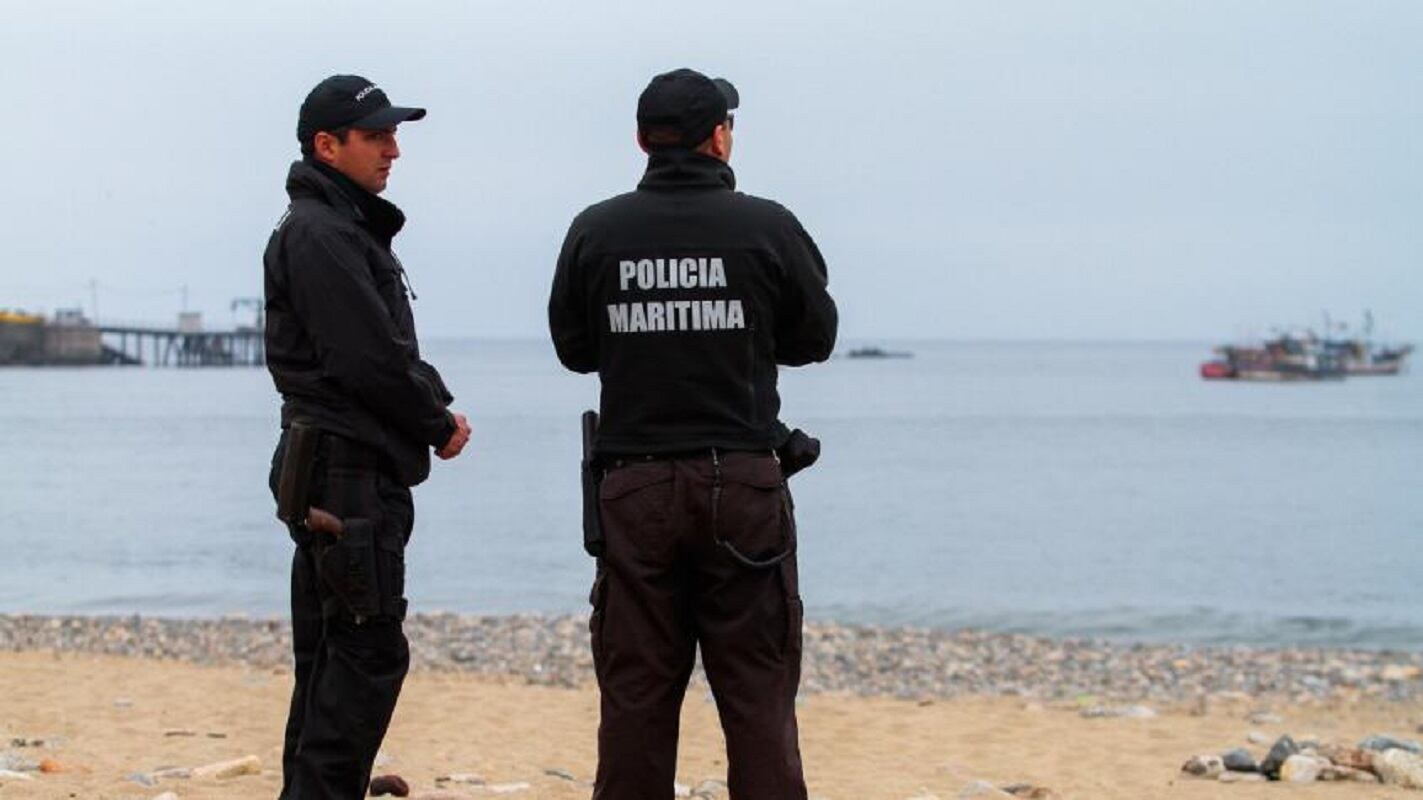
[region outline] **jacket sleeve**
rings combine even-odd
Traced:
[[[589,316],[586,280],[580,260],[581,238],[578,233],[578,222],[576,219],[567,234],[558,257],[548,305],[550,335],[559,360],[570,370],[581,373],[595,372],[598,367],[598,332]]]
[[[456,427],[446,407],[450,397],[432,367],[412,355],[411,344],[398,330],[376,288],[361,247],[338,232],[307,228],[291,231],[288,241],[287,290],[295,313],[303,323],[314,344],[324,372],[381,419],[410,438],[437,448],[445,444]]]
[[[827,360],[833,351],[837,335],[838,317],[836,305],[828,292],[828,274],[826,265],[815,243],[794,216],[787,211],[787,223],[782,233],[779,250],[782,261],[783,277],[782,297],[776,318],[775,358],[778,364],[796,366]]]

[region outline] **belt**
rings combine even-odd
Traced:
[[[638,454],[609,454],[604,461],[608,470],[636,464],[669,461],[704,459],[718,460],[722,456],[732,453],[747,453],[762,454],[777,458],[776,452],[769,448],[730,448],[709,447],[687,450]]]

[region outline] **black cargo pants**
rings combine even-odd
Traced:
[[[802,608],[798,590],[793,509],[777,460],[769,453],[735,452],[695,457],[621,462],[606,473],[599,493],[605,545],[592,592],[591,638],[601,700],[598,767],[593,800],[669,800],[673,797],[680,710],[698,644],[726,739],[730,796],[735,800],[802,800],[806,798],[794,705],[800,677]]]
[[[327,433],[319,444],[311,482],[310,503],[343,519],[347,534],[340,538],[293,529],[296,545],[291,574],[292,632],[295,682],[284,739],[282,800],[364,798],[372,765],[389,724],[410,661],[404,633],[404,548],[412,529],[413,509],[409,489],[394,482],[381,467],[375,450]],[[274,496],[286,442],[284,433],[274,457],[270,483]]]

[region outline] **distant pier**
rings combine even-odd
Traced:
[[[261,366],[265,363],[264,337],[261,331],[242,329],[226,331],[187,331],[144,326],[102,324],[95,326],[103,340],[102,350],[108,363],[165,367]]]
[[[157,367],[233,367],[265,365],[264,329],[261,308],[257,306],[257,325],[237,326],[230,330],[204,330],[200,315],[195,312],[179,313],[176,325],[90,321],[76,309],[60,310],[51,318],[11,311],[0,312],[0,365],[68,365],[143,365]],[[234,301],[234,306],[255,304],[251,300]]]

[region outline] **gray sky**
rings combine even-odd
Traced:
[[[734,80],[742,92],[733,162],[742,190],[779,200],[796,212],[826,254],[846,338],[1232,338],[1280,323],[1314,323],[1323,308],[1351,321],[1371,307],[1384,334],[1423,341],[1423,157],[1420,153],[1423,3],[1414,2],[912,2],[533,3],[525,2],[56,2],[0,5],[0,68],[9,109],[0,305],[46,309],[89,301],[88,280],[97,279],[102,317],[165,320],[180,306],[179,285],[213,325],[231,324],[230,298],[261,294],[260,252],[285,203],[283,175],[296,154],[295,111],[309,87],[334,71],[371,77],[398,103],[428,106],[429,118],[400,128],[403,152],[386,193],[412,220],[396,244],[419,294],[416,315],[424,336],[541,336],[551,266],[570,217],[585,205],[634,186],[644,162],[633,141],[635,97],[653,73],[685,65]]]

